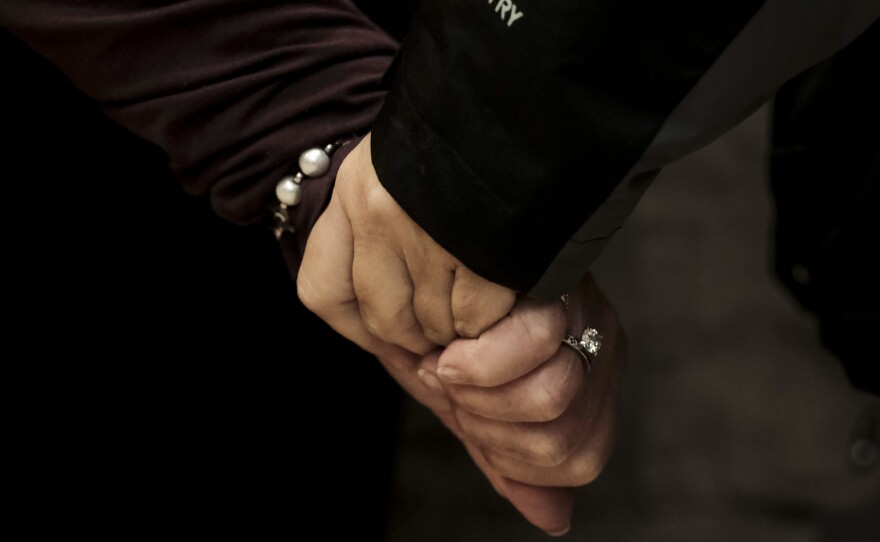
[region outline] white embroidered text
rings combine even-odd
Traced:
[[[524,12],[518,11],[516,5],[510,0],[488,0],[489,5],[495,3],[495,12],[499,14],[501,19],[506,22],[508,27],[511,27],[514,23],[524,16]]]

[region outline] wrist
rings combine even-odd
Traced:
[[[295,177],[300,171],[297,164],[291,168],[291,174],[283,176],[276,184],[275,204],[269,217],[271,220],[270,225],[276,233],[284,257],[292,277],[296,277],[309,235],[313,227],[329,202],[340,165],[361,140],[362,135],[343,142],[329,154],[329,166],[323,174],[306,177],[305,173],[299,184],[298,204],[294,205],[286,204],[287,224],[290,225],[278,233],[279,221],[274,215],[280,210],[282,202],[278,197],[278,185],[288,177]]]

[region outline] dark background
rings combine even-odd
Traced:
[[[7,230],[5,310],[14,322],[9,338],[24,345],[25,358],[6,357],[31,372],[26,413],[37,416],[27,431],[48,444],[35,447],[48,465],[39,475],[49,477],[76,522],[110,528],[118,521],[145,529],[166,530],[173,522],[197,531],[285,529],[300,521],[324,522],[341,536],[381,532],[385,523],[400,392],[372,358],[339,337],[301,306],[273,236],[267,230],[234,226],[212,215],[205,198],[187,197],[165,166],[164,154],[113,124],[49,64],[3,32],[0,47],[7,64],[3,119]],[[307,506],[292,504],[302,495]],[[83,515],[80,506],[96,509]]]

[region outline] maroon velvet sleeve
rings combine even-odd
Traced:
[[[265,220],[275,200],[274,187],[279,178],[296,170],[296,159],[304,149],[354,137],[368,131],[385,95],[379,84],[397,49],[397,44],[347,0],[191,0],[178,2],[134,0],[3,0],[0,4],[0,24],[58,66],[82,91],[97,101],[112,119],[167,152],[170,167],[190,194],[208,194],[216,213],[236,223],[247,224]],[[332,185],[332,179],[311,179],[300,210],[313,221],[297,231],[305,234],[320,213]],[[348,149],[335,153],[333,172]],[[290,248],[303,245],[305,239],[298,239]]]

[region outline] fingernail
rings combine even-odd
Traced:
[[[459,383],[464,381],[463,377],[460,371],[454,368],[450,367],[440,367],[437,371],[437,375],[444,381],[450,383]]]
[[[554,537],[560,537],[565,535],[570,531],[571,527],[569,523],[565,528],[558,531],[546,531],[547,534]]]
[[[431,372],[425,369],[418,369],[417,375],[423,384],[431,391],[439,395],[443,395],[444,392],[440,380]]]

